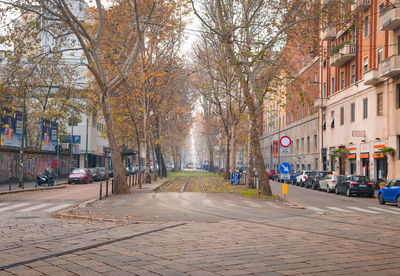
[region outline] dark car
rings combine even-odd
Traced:
[[[290,183],[294,185],[295,183],[296,185],[297,180],[297,176],[299,173],[298,171],[292,170],[290,173]]]
[[[100,177],[99,173],[98,168],[90,168],[89,170],[91,171],[93,179],[93,181],[99,181],[100,179]]]
[[[112,179],[113,175],[113,169],[110,169],[109,172],[109,177],[111,177]]]
[[[368,177],[360,175],[346,175],[341,181],[337,182],[335,189],[335,193],[337,194],[344,193],[349,197],[355,194],[359,196],[360,195],[366,195],[372,198],[374,195],[374,184]]]
[[[378,194],[378,199],[380,204],[384,204],[387,202],[396,203],[399,208],[400,206],[400,179],[392,179],[386,186],[386,187],[381,188]]]
[[[318,189],[319,189],[319,184],[320,180],[324,178],[327,175],[333,173],[329,171],[312,171],[305,181],[305,187],[308,188],[310,187],[315,190]]]
[[[104,167],[100,167],[98,168],[99,178],[101,180],[108,180],[109,178],[109,173]]]
[[[92,174],[90,170],[85,168],[79,168],[73,170],[68,177],[68,184],[75,183],[92,183],[93,181],[93,179]]]

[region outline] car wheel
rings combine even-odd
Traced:
[[[335,194],[338,195],[339,195],[339,191],[337,185],[335,188]]]
[[[384,198],[383,200],[383,195],[380,193],[378,196],[378,200],[379,204],[384,205],[385,203]]]
[[[347,197],[351,197],[351,193],[349,188],[347,188],[346,191],[346,195]]]
[[[397,198],[397,205],[400,209],[400,194]]]
[[[330,193],[331,192],[330,189],[329,185],[327,185],[326,190],[327,193]]]
[[[68,180],[68,184],[71,184],[70,180],[69,182]]]
[[[373,198],[374,196],[374,192],[372,191],[369,195],[370,198]]]
[[[316,187],[315,183],[312,183],[312,189],[315,190],[316,188]]]

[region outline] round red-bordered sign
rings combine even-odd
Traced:
[[[280,140],[280,145],[283,147],[289,147],[291,145],[292,141],[290,138],[291,137],[286,136],[282,136]]]

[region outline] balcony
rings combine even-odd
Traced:
[[[330,65],[334,67],[339,67],[343,65],[349,61],[355,58],[356,52],[356,48],[354,45],[350,44],[345,44],[339,49],[338,53],[336,53],[332,56],[330,61]]]
[[[383,15],[379,17],[378,26],[379,29],[388,31],[391,30],[395,30],[400,27],[400,8],[392,8],[385,12]]]
[[[376,68],[370,70],[364,74],[364,84],[367,85],[375,85],[381,82],[382,82],[382,80],[379,76],[379,70]]]
[[[328,39],[330,41],[335,39],[336,37],[336,28],[334,27],[327,27],[322,30],[322,36],[321,34],[322,40],[323,40],[327,41]]]
[[[400,75],[400,55],[394,55],[386,59],[379,64],[379,77],[393,77],[399,75]]]
[[[356,0],[354,4],[351,5],[351,11],[356,13],[359,12],[367,10],[371,5],[371,0]]]
[[[314,106],[316,109],[323,108],[327,106],[327,99],[325,98],[317,97],[319,98],[315,98],[314,102]]]

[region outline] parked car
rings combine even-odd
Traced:
[[[296,178],[296,185],[300,186],[304,186],[304,184],[308,176],[310,175],[311,171],[307,170],[303,170],[301,171],[300,171]]]
[[[320,180],[324,178],[326,175],[331,174],[332,174],[332,172],[326,171],[312,171],[310,175],[307,178],[305,182],[305,187],[308,188],[310,187],[315,190],[318,189]]]
[[[266,169],[267,175],[270,179],[273,179],[276,173],[273,169],[266,168],[268,169]]]
[[[387,202],[397,203],[397,206],[400,207],[400,179],[392,179],[386,186],[386,187],[381,188],[378,193],[378,199],[380,204],[384,204]]]
[[[93,178],[92,174],[90,170],[86,168],[77,168],[79,169],[75,169],[69,174],[68,179],[68,184],[75,183],[91,183],[93,182]]]
[[[320,180],[318,190],[325,190],[329,193],[336,190],[335,189],[337,184],[338,183],[345,178],[344,177],[343,175],[338,175],[328,174]]]
[[[100,178],[98,168],[90,168],[89,171],[90,169],[93,179],[93,181],[99,181]]]
[[[360,175],[347,175],[342,180],[337,182],[335,189],[335,193],[337,194],[344,193],[349,197],[354,194],[358,195],[366,195],[370,197],[374,197],[374,184],[368,177]]]
[[[113,176],[113,169],[110,169],[109,172],[109,177],[112,178]]]
[[[99,175],[99,179],[102,180],[108,180],[109,178],[109,172],[103,167],[99,167],[98,169]]]

